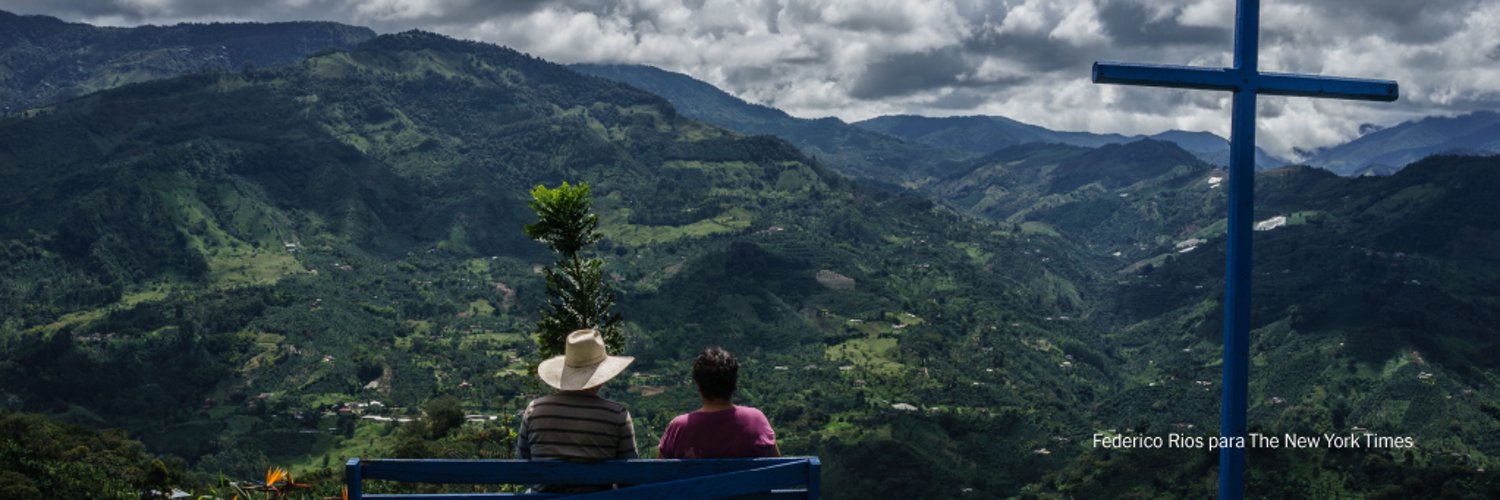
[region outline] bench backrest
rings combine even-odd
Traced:
[[[563,497],[592,499],[637,498],[708,499],[739,497],[798,498],[816,499],[819,495],[820,462],[817,457],[785,457],[781,458],[663,460],[616,460],[593,463],[549,461],[496,460],[390,459],[350,459],[346,466],[346,482],[351,500],[372,499],[403,499],[558,498]],[[450,484],[621,484],[621,488],[591,493],[505,493],[425,495],[419,494],[363,494],[363,481],[372,479],[419,483]]]

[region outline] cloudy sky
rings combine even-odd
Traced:
[[[558,62],[625,62],[647,64],[690,74],[750,101],[771,105],[803,117],[836,116],[848,121],[899,113],[936,116],[998,114],[1056,129],[1149,134],[1168,129],[1203,130],[1228,135],[1228,94],[1092,85],[1088,67],[1095,59],[1218,66],[1231,62],[1234,0],[247,0],[0,0],[0,9],[106,25],[168,24],[182,21],[279,20],[329,20],[371,27],[382,33],[416,28],[509,46]],[[1262,70],[1392,79],[1401,83],[1401,100],[1393,104],[1261,97],[1259,145],[1276,154],[1292,156],[1293,148],[1319,147],[1352,139],[1364,123],[1388,125],[1418,116],[1456,114],[1482,109],[1500,110],[1500,2],[1489,0],[1264,0],[1262,4]]]

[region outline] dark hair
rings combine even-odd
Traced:
[[[695,359],[693,365],[693,378],[702,396],[708,399],[729,399],[737,388],[737,382],[738,362],[730,353],[719,347],[715,346],[704,349]]]

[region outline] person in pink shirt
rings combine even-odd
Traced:
[[[701,409],[675,417],[663,433],[658,449],[662,458],[734,458],[779,457],[775,433],[763,413],[758,409],[733,404],[732,397],[737,385],[738,362],[730,353],[718,347],[710,347],[701,352],[693,362],[693,375],[702,403]]]

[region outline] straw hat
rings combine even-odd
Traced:
[[[601,385],[619,374],[634,361],[633,357],[608,355],[603,338],[599,331],[594,329],[585,329],[572,332],[567,337],[564,355],[551,358],[542,362],[538,367],[538,374],[545,383],[560,390],[581,390]]]

